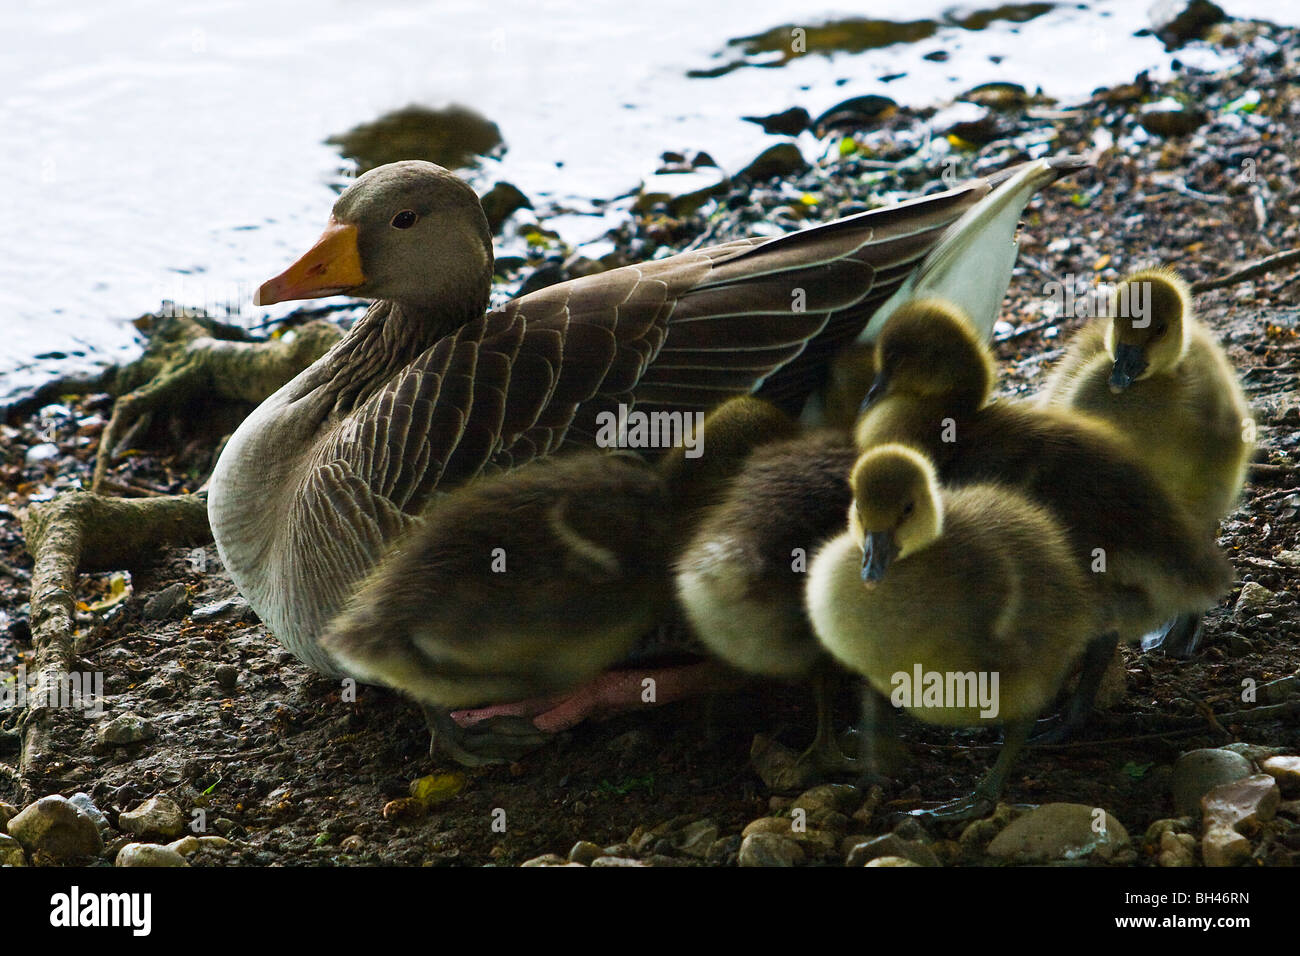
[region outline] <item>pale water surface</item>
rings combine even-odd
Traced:
[[[1147,24],[1147,2],[1066,3],[1025,24],[998,22],[979,32],[947,26],[931,38],[856,55],[803,56],[778,69],[741,68],[718,78],[687,78],[688,70],[714,68],[739,54],[726,41],[781,26],[857,16],[910,21],[981,9],[933,0],[880,0],[859,5],[773,0],[728,4],[685,0],[627,3],[441,0],[230,0],[211,2],[64,0],[6,0],[0,8],[0,131],[9,168],[0,197],[0,404],[47,376],[127,356],[137,347],[128,320],[168,299],[187,305],[234,308],[251,324],[262,317],[250,303],[253,288],[307,247],[322,227],[342,165],[325,138],[409,103],[469,105],[498,123],[507,144],[505,157],[481,170],[480,189],[507,178],[540,204],[561,201],[582,210],[590,198],[616,196],[635,187],[664,150],[708,150],[724,168],[736,169],[772,140],[738,117],[801,105],[815,113],[847,96],[876,92],[915,106],[943,100],[980,82],[1008,79],[1068,101],[1148,68],[1164,73],[1170,58],[1154,38],[1131,36]],[[1300,19],[1292,0],[1220,0],[1230,13],[1290,23]],[[567,217],[563,232],[569,242],[595,239],[605,227],[598,217]],[[941,49],[951,54],[946,62],[926,61],[922,55]],[[880,76],[907,73],[887,85]]]

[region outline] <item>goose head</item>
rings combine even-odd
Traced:
[[[284,272],[262,284],[255,297],[255,305],[344,294],[364,298],[390,300],[419,312],[485,310],[489,296],[493,263],[491,233],[477,195],[469,185],[444,168],[424,161],[403,161],[378,167],[362,175],[337,198],[327,227],[318,241]]]
[[[1172,270],[1156,268],[1138,271],[1125,278],[1116,288],[1110,302],[1110,322],[1106,330],[1105,345],[1114,363],[1109,383],[1112,392],[1120,392],[1138,381],[1170,370],[1178,364],[1187,349],[1187,319],[1191,308],[1190,291],[1185,282]]]
[[[864,453],[855,464],[850,479],[853,500],[849,515],[851,533],[863,551],[862,580],[869,584],[881,580],[894,560],[903,559],[922,550],[937,540],[942,531],[943,515],[937,474],[932,463],[922,454],[903,445],[885,443]]]
[[[863,410],[886,395],[901,394],[927,398],[941,397],[974,410],[986,402],[992,389],[994,374],[992,360],[963,311],[957,306],[938,298],[912,300],[899,307],[882,330],[875,349],[875,378],[863,404]]]

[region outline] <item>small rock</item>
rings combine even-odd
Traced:
[[[982,852],[991,840],[1007,826],[1019,814],[1015,808],[1007,804],[999,803],[989,817],[973,821],[963,829],[958,841],[963,848]]]
[[[601,856],[592,861],[590,865],[593,868],[626,867],[644,867],[646,864],[639,860],[633,858],[612,856]]]
[[[98,728],[97,736],[100,743],[111,746],[125,746],[142,742],[151,739],[154,735],[153,727],[149,721],[137,715],[128,713],[119,715]]]
[[[1254,774],[1240,780],[1215,787],[1202,798],[1203,821],[1207,830],[1216,825],[1235,829],[1245,834],[1253,833],[1261,823],[1271,820],[1275,816],[1281,795],[1276,781],[1269,774]]]
[[[1300,794],[1300,756],[1290,755],[1269,757],[1262,762],[1261,769],[1275,779],[1283,795],[1289,798]]]
[[[752,834],[771,834],[787,836],[791,835],[792,819],[785,817],[762,817],[750,822],[742,831],[741,836],[746,837]]]
[[[805,791],[793,802],[792,806],[804,809],[809,816],[820,810],[829,809],[846,814],[850,813],[860,805],[862,797],[861,793],[857,787],[841,784],[824,784]]]
[[[199,838],[192,835],[188,835],[172,842],[165,847],[185,857],[189,856],[200,849],[201,845]]]
[[[692,823],[683,828],[675,841],[675,847],[683,853],[693,857],[702,858],[706,857],[710,846],[718,839],[719,827],[710,820],[700,820]]]
[[[897,112],[897,102],[887,97],[876,94],[866,94],[847,99],[832,106],[815,119],[812,124],[815,134],[819,137],[824,137],[830,131],[852,131],[876,126]]]
[[[219,850],[230,846],[231,841],[223,837],[210,835],[198,837],[200,847],[204,849]],[[342,842],[347,844],[347,838]]]
[[[1250,617],[1265,609],[1266,605],[1274,598],[1273,592],[1253,581],[1244,584],[1234,608],[1234,615],[1240,619]]]
[[[516,210],[523,208],[534,208],[526,195],[511,183],[502,181],[497,183],[480,198],[490,228],[493,234],[497,234],[504,223]]]
[[[1217,825],[1208,828],[1201,842],[1202,859],[1207,867],[1222,867],[1239,866],[1250,860],[1252,849],[1248,839],[1229,826]]]
[[[921,865],[907,858],[895,856],[884,856],[874,858],[865,863],[864,866],[869,867],[916,867]]]
[[[34,465],[53,460],[59,457],[60,452],[58,446],[52,443],[42,443],[31,446],[26,452],[25,459],[26,465]]]
[[[604,854],[602,848],[596,844],[588,841],[579,841],[569,850],[568,861],[588,865]]]
[[[410,822],[422,818],[427,810],[427,805],[422,801],[415,798],[407,797],[393,800],[387,803],[382,810],[383,819],[399,823]]]
[[[1168,3],[1154,6],[1151,12],[1155,28],[1153,32],[1165,45],[1166,51],[1172,51],[1193,40],[1204,38],[1210,27],[1224,20],[1226,15],[1223,9],[1209,0],[1191,0],[1174,16],[1169,15],[1179,5]]]
[[[722,865],[735,858],[742,843],[742,837],[737,834],[727,837],[718,839],[710,846],[705,858],[708,863],[715,865]]]
[[[1300,568],[1300,550],[1285,550],[1275,554],[1275,561],[1287,567]]]
[[[520,867],[534,867],[565,866],[572,865],[569,861],[557,854],[549,853],[536,857],[532,858],[524,862]]]
[[[1197,862],[1195,853],[1196,841],[1192,834],[1172,832],[1166,829],[1160,837],[1159,849],[1157,860],[1159,866],[1171,868],[1195,866]]]
[[[182,810],[171,798],[164,796],[155,796],[140,804],[132,810],[121,813],[118,822],[119,828],[125,832],[140,836],[153,836],[167,838],[175,838],[183,832],[185,820]]]
[[[1028,863],[1076,859],[1093,855],[1106,861],[1129,842],[1128,834],[1120,822],[1107,812],[1099,818],[1094,807],[1069,803],[1044,804],[1013,821],[988,846],[987,853],[994,857]],[[1099,831],[1093,827],[1099,819],[1103,822]]]
[[[0,833],[5,832],[9,822],[18,812],[17,808],[12,805],[0,801]]]
[[[1139,111],[1139,121],[1148,132],[1166,138],[1183,136],[1193,132],[1205,123],[1207,116],[1199,110],[1188,107],[1171,98],[1166,98],[1157,102],[1144,104]]]
[[[16,838],[0,832],[0,866],[8,866],[21,867],[26,865],[24,850],[20,842]]]
[[[647,212],[660,203],[667,204],[670,215],[681,218],[697,210],[712,197],[725,194],[730,187],[730,181],[722,171],[716,168],[705,167],[700,169],[673,173],[655,174],[644,181],[634,207],[639,212]]]
[[[235,621],[248,619],[255,616],[247,601],[243,597],[236,596],[201,606],[192,610],[190,614],[191,618],[196,621],[231,620]]]
[[[220,664],[214,670],[214,677],[219,687],[226,692],[230,692],[234,690],[238,681],[239,670],[236,666],[229,664]]]
[[[761,116],[741,116],[742,120],[758,124],[763,128],[764,132],[770,135],[777,135],[796,136],[808,128],[811,122],[811,116],[804,107],[793,107],[778,113]]]
[[[103,850],[103,840],[93,818],[61,795],[52,795],[41,798],[27,807],[8,822],[8,833],[15,838],[31,853],[41,852],[58,861],[98,855]]]
[[[908,859],[916,865],[932,867],[940,866],[939,860],[929,848],[918,842],[904,839],[892,833],[858,842],[847,855],[845,865],[849,867],[860,867],[879,857],[894,857]]]
[[[150,596],[141,614],[144,619],[150,621],[161,621],[177,616],[182,616],[189,611],[188,589],[185,584],[177,582]]]
[[[750,764],[769,790],[786,791],[806,788],[817,772],[810,761],[800,761],[800,755],[777,741],[762,734],[756,734],[752,741],[750,753]]]
[[[1291,675],[1286,677],[1263,684],[1258,687],[1258,698],[1261,703],[1270,704],[1282,703],[1300,696],[1300,675]]]
[[[787,178],[808,169],[808,165],[797,146],[791,143],[779,143],[764,150],[747,166],[741,171],[740,175],[752,181],[762,181],[775,178]]]
[[[118,852],[115,861],[115,866],[122,867],[189,867],[188,863],[182,855],[169,847],[155,844],[139,843],[129,843]]]
[[[365,839],[356,833],[344,838],[340,843],[340,850],[346,853],[350,853],[355,854],[363,852],[365,848]],[[222,839],[220,838],[208,838],[211,839]]]
[[[1194,816],[1200,814],[1202,797],[1215,787],[1242,779],[1250,775],[1253,769],[1249,761],[1239,754],[1220,748],[1208,748],[1190,751],[1180,756],[1174,765],[1171,782],[1176,813],[1185,816]]]
[[[799,865],[804,861],[805,855],[800,845],[791,838],[769,833],[753,833],[743,838],[739,851],[739,865],[743,867],[786,867]]]
[[[79,791],[69,798],[69,802],[76,806],[91,817],[102,831],[109,827],[108,820],[95,804],[89,794]]]

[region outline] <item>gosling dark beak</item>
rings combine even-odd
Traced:
[[[1129,387],[1140,377],[1147,367],[1147,363],[1140,348],[1136,346],[1121,343],[1117,345],[1115,359],[1109,383],[1112,392],[1119,392]]]
[[[890,531],[870,532],[865,533],[863,548],[862,581],[870,583],[878,582],[883,578],[890,563],[897,557],[898,548]]]
[[[866,412],[872,405],[882,398],[888,387],[888,382],[886,376],[882,373],[875,377],[870,387],[859,408],[859,416]]]

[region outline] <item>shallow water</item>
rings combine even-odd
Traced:
[[[759,68],[772,54],[710,79],[687,74],[714,71],[743,56],[734,40],[780,27],[863,15],[850,4],[813,9],[797,0],[756,0],[736,6],[665,0],[641,11],[614,4],[502,0],[488,16],[475,0],[319,0],[309,6],[281,0],[95,3],[90,0],[8,2],[0,16],[0,124],[11,165],[0,199],[0,322],[0,406],[47,377],[128,356],[137,346],[129,320],[169,299],[181,304],[233,310],[251,323],[293,307],[252,308],[251,290],[306,248],[322,227],[344,164],[324,139],[408,103],[469,105],[499,124],[508,150],[477,173],[481,190],[500,178],[516,183],[537,205],[562,204],[590,211],[589,199],[625,194],[653,169],[663,150],[705,150],[733,171],[774,140],[739,117],[802,105],[814,114],[848,96],[879,92],[911,106],[943,101],[981,82],[1015,81],[1067,101],[1150,68],[1165,73],[1170,59],[1157,39],[1131,35],[1147,25],[1146,3],[1061,4],[1024,24],[996,18],[983,30],[966,29],[943,17],[949,0],[879,0],[863,7],[880,20],[938,22],[924,39],[859,52],[801,56],[775,69]],[[1292,0],[1220,2],[1231,14],[1300,23]],[[599,216],[566,216],[560,230],[569,242],[596,239],[606,226]],[[1181,51],[1183,61],[1200,65],[1207,55]],[[945,63],[923,59],[938,49],[950,54]]]

